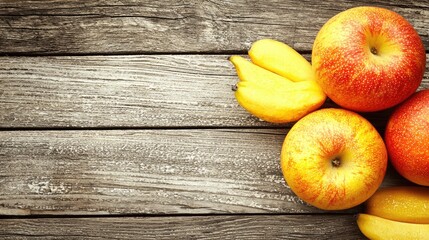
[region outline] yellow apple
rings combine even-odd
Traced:
[[[342,12],[331,18],[321,29],[317,35],[312,49],[312,64],[317,76],[317,80],[328,97],[340,106],[354,111],[367,112],[382,110],[398,104],[414,93],[422,81],[426,62],[426,55],[424,46],[417,32],[409,22],[397,13],[383,8],[373,7],[355,7]]]
[[[379,187],[384,177],[387,165],[387,151],[382,138],[372,124],[356,113],[342,109],[327,108],[313,112],[302,118],[290,129],[283,143],[281,155],[281,166],[284,177],[291,190],[304,201],[318,208],[326,210],[339,210],[354,207],[366,201]]]

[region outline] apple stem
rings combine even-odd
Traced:
[[[370,50],[372,54],[377,55],[378,55],[378,52],[376,48],[375,47],[371,47]]]
[[[232,91],[234,91],[234,92],[238,90],[238,88],[237,84],[233,84],[235,85],[232,85]]]
[[[341,163],[341,162],[340,158],[336,157],[331,161],[333,167],[339,167]]]

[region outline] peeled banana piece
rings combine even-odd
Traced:
[[[235,67],[240,80],[236,87],[235,95],[237,100],[240,105],[252,114],[263,120],[274,123],[284,123],[296,121],[312,111],[316,110],[324,103],[326,96],[320,86],[314,81],[307,81],[295,82],[263,68],[255,64],[240,56],[233,56],[229,58]]]
[[[301,81],[316,80],[316,75],[310,63],[300,54],[291,47],[284,43],[271,39],[262,39],[253,43],[248,53],[252,62],[261,67],[296,82]]]
[[[429,224],[424,224],[408,223],[390,220],[376,216],[368,214],[359,214],[357,221],[358,226],[362,233],[367,237],[372,240],[377,240],[390,239],[399,240],[406,239],[408,240],[413,239],[417,240],[422,239],[429,239]]]
[[[366,213],[392,220],[413,223],[425,223],[429,224],[429,188],[417,186],[397,186],[393,187],[388,187],[380,189],[367,200],[366,204]]]

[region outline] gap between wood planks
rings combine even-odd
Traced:
[[[175,55],[179,56],[184,55],[246,55],[248,52],[247,48],[246,50],[226,51],[210,51],[206,52],[202,51],[194,51],[172,52],[149,52],[141,51],[133,52],[135,51],[127,52],[96,52],[74,53],[68,53],[36,52],[11,52],[1,53],[0,57],[40,57],[57,56],[62,57],[85,56],[127,56],[150,55]],[[311,51],[299,51],[299,53],[303,55],[307,54],[311,54]]]
[[[97,52],[75,53],[58,53],[46,52],[48,53],[40,52],[24,52],[26,53],[18,52],[8,52],[0,54],[0,57],[43,57],[54,56],[62,57],[85,56],[127,56],[150,55],[175,55],[179,56],[184,55],[246,55],[248,52],[248,50],[237,50],[235,51],[211,51],[207,52],[201,51],[194,51],[172,52],[143,52],[145,51],[137,52]],[[297,51],[303,55],[311,55],[312,51],[308,50],[306,51]],[[429,50],[426,50],[426,54],[429,54]]]
[[[173,214],[150,214],[138,213],[116,214],[75,214],[71,215],[63,214],[54,214],[50,215],[42,214],[20,215],[0,215],[0,219],[28,219],[51,218],[91,218],[151,218],[155,217],[158,218],[162,217],[166,218],[171,217],[210,217],[217,216],[215,217],[230,216],[236,216],[240,217],[251,216],[326,216],[357,216],[362,210],[358,208],[356,212],[325,212],[303,213],[217,213],[195,214],[185,214],[181,213]]]
[[[287,129],[291,128],[294,123],[281,125],[263,126],[249,126],[245,127],[241,126],[185,126],[181,127],[175,126],[119,126],[93,127],[4,127],[0,128],[0,132],[11,131],[101,131],[130,130],[207,130],[211,129],[222,130],[243,130],[250,129],[248,130],[259,129],[261,130],[266,129]]]

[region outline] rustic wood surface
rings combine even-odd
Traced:
[[[351,215],[243,215],[225,216],[220,215],[216,216],[190,216],[136,217],[82,218],[41,218],[19,219],[1,219],[4,229],[0,230],[0,238],[5,239],[55,239],[64,238],[64,234],[69,239],[160,239],[200,239],[204,240],[215,239],[223,240],[228,239],[328,239],[354,239],[362,237],[356,234],[356,225],[355,216]]]
[[[291,45],[310,60],[311,47],[318,30],[333,15],[353,6],[371,5],[389,8],[401,14],[412,23],[429,50],[429,5],[428,1],[292,1],[195,1],[156,1],[108,0],[104,1],[34,0],[21,1],[5,0],[0,2],[0,186],[0,239],[318,239],[364,239],[355,222],[355,215],[363,210],[363,206],[336,212],[321,211],[304,203],[294,195],[284,181],[279,164],[280,149],[284,138],[293,123],[280,125],[266,123],[251,116],[236,103],[231,87],[238,80],[235,71],[227,59],[232,54],[244,55],[252,42],[262,38],[273,38]],[[377,113],[364,114],[382,133],[391,109]],[[390,167],[382,186],[410,185]],[[429,88],[428,70],[419,89]],[[323,107],[336,106],[329,100]]]
[[[234,1],[205,1],[191,0],[171,1],[167,0],[155,1],[146,0],[142,1],[130,0],[90,1],[80,0],[76,1],[58,0],[47,3],[43,0],[27,1],[4,0],[0,4],[0,27],[2,31],[0,38],[1,47],[0,52],[7,53],[42,54],[88,54],[113,53],[117,54],[132,53],[159,53],[182,52],[202,53],[244,51],[254,40],[262,38],[274,38],[287,43],[300,51],[309,51],[318,30],[329,18],[341,11],[355,6],[370,5],[386,7],[399,13],[411,22],[421,35],[426,47],[429,47],[429,11],[427,1],[391,1],[387,0],[369,1],[343,1],[331,0],[323,1],[295,0],[275,1],[242,0]]]

